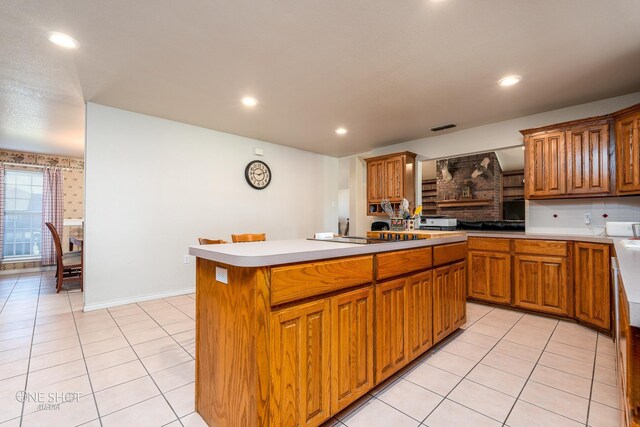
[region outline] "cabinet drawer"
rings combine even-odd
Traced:
[[[418,249],[388,252],[376,255],[377,263],[377,270],[376,279],[379,280],[412,272],[426,269],[432,266],[432,247]]]
[[[437,246],[434,247],[434,260],[433,265],[435,266],[442,265],[454,262],[460,260],[465,260],[467,255],[467,245],[466,241],[461,243],[457,243]]]
[[[515,239],[515,252],[519,253],[530,254],[552,255],[559,256],[567,256],[567,242],[563,241],[533,240],[521,239]]]
[[[471,250],[496,251],[497,252],[509,252],[511,249],[511,239],[491,238],[469,237],[468,242],[468,249]]]
[[[347,258],[326,261],[300,264],[282,267],[275,267],[271,269],[271,305],[275,305],[305,298],[357,285],[371,282],[373,277],[373,255]]]

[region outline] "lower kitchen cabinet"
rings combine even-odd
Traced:
[[[451,333],[465,323],[466,319],[466,264],[464,260],[447,266],[437,268],[434,270],[433,301],[433,333],[434,343],[438,343]]]
[[[331,339],[330,322],[330,300],[324,300],[303,304],[273,312],[271,316],[272,339],[271,356],[271,375],[273,379],[271,397],[271,406],[279,409],[272,412],[271,425],[284,426],[317,426],[330,417],[330,343]]]
[[[469,297],[479,300],[504,304],[511,304],[511,257],[509,253],[505,253],[484,251],[470,251],[468,253],[468,293]]]
[[[610,264],[609,245],[577,242],[574,245],[574,276],[575,298],[575,316],[580,320],[598,327],[609,330],[611,326],[611,311],[610,296],[611,292],[610,279]]]
[[[569,316],[570,286],[567,279],[567,257],[555,256],[529,255],[515,254],[514,259],[514,305],[520,307],[541,312],[565,316]]]
[[[370,287],[331,297],[331,411],[335,414],[363,395],[374,386],[373,350],[373,291]]]
[[[375,326],[377,335],[376,340],[376,383],[379,383],[409,362],[407,334],[408,330],[407,305],[407,282],[406,278],[402,278],[376,284],[376,303]]]
[[[408,327],[409,357],[413,359],[424,352],[433,345],[432,328],[433,273],[434,271],[430,270],[426,272],[414,275],[407,279],[408,307]]]

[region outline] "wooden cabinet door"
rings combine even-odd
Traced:
[[[401,201],[405,194],[404,187],[405,161],[404,156],[396,156],[384,160],[385,178],[385,182],[386,188],[383,196],[387,198],[391,201]]]
[[[577,242],[574,245],[574,275],[575,297],[575,314],[578,319],[607,330],[611,328],[611,297],[609,245]]]
[[[640,193],[640,113],[636,113],[619,118],[616,122],[616,163],[617,177],[616,184],[618,192],[628,194]]]
[[[511,304],[511,257],[509,253],[504,253],[484,251],[468,251],[468,293],[469,297],[480,300],[491,302],[507,304]]]
[[[546,196],[556,196],[566,194],[566,158],[565,135],[564,131],[559,131],[527,136],[525,143],[525,181],[526,197],[543,198]]]
[[[369,287],[331,297],[331,413],[335,414],[363,395],[374,386],[373,349],[373,289]]]
[[[379,383],[406,364],[409,360],[408,355],[407,324],[406,285],[406,279],[396,279],[376,285],[376,313],[375,317],[376,343],[376,383]]]
[[[302,304],[271,313],[271,378],[272,382],[271,401],[271,425],[284,426],[317,426],[330,417],[330,301],[326,300]]]
[[[449,284],[451,281],[451,266],[446,266],[434,269],[433,302],[433,333],[434,343],[438,343],[448,335],[452,330],[452,317],[453,308],[450,300],[451,296],[449,289]]]
[[[514,299],[515,305],[523,308],[565,316],[569,315],[570,287],[567,281],[567,262],[565,257],[534,255],[521,255],[517,254],[514,258],[514,284],[515,292]]]
[[[567,131],[567,194],[606,194],[610,192],[609,181],[609,124],[603,124],[588,127],[571,129]]]
[[[466,312],[467,280],[466,261],[460,261],[450,266],[451,270],[449,288],[450,295],[449,299],[452,306],[451,332],[455,331],[466,322]]]
[[[407,279],[408,330],[409,352],[410,359],[413,359],[424,352],[433,345],[432,306],[433,282],[433,271],[431,270],[413,275]]]
[[[374,202],[378,203],[385,197],[384,193],[385,189],[384,178],[384,161],[381,160],[377,161],[371,161],[367,163],[367,198],[369,203]]]

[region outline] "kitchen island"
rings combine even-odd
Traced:
[[[195,246],[189,250],[196,258],[196,410],[208,424],[219,426],[313,426],[320,425],[463,325],[466,319],[466,235],[444,235],[440,238],[370,244],[355,244],[302,240]]]

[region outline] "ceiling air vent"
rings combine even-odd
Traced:
[[[430,129],[431,131],[436,132],[456,127],[456,124],[452,123],[448,124],[434,127]]]

